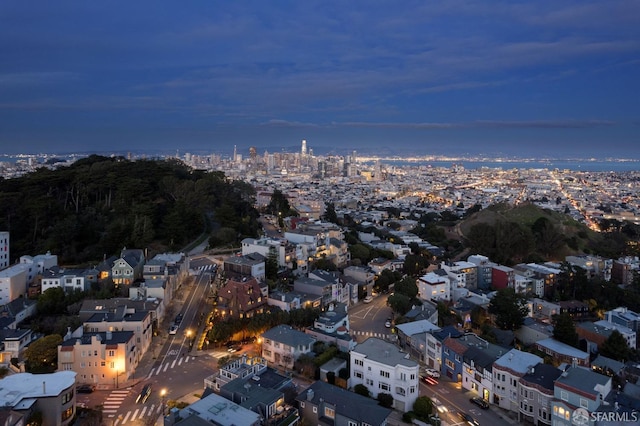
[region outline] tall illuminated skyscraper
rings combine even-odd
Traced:
[[[306,140],[302,140],[301,153],[302,157],[303,156],[307,154],[307,147]]]

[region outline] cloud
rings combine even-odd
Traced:
[[[565,129],[580,128],[605,127],[616,125],[614,121],[598,120],[547,120],[519,121],[477,120],[479,121],[452,123],[445,122],[439,123],[408,123],[396,122],[392,123],[356,122],[331,123],[336,126],[370,128],[386,128],[409,129],[450,129],[473,128],[541,128],[556,129],[567,128]]]

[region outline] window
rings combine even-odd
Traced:
[[[324,411],[324,416],[329,418],[334,419],[335,417],[335,413],[334,409],[329,407],[325,406]]]
[[[391,377],[390,376],[389,372],[388,372],[381,370],[380,372],[380,376],[387,378]]]
[[[363,366],[363,360],[357,359],[355,359],[354,362],[354,364],[359,366]]]
[[[455,365],[452,361],[447,359],[445,362],[445,364],[446,364],[448,368],[453,369],[451,370],[455,369]]]
[[[583,398],[580,398],[580,407],[584,408],[588,408],[588,403],[587,399]]]
[[[348,426],[358,426],[358,424],[357,423],[350,420],[348,422]]]
[[[560,399],[564,401],[568,401],[568,393],[565,391],[561,390],[560,397]]]
[[[410,377],[411,380],[415,380],[416,377],[415,374],[411,374]]]
[[[373,380],[371,379],[366,379],[366,385],[371,386],[373,385]]]
[[[109,350],[108,352],[108,356],[112,357],[115,356],[115,351],[113,350]]]
[[[313,406],[313,410],[312,408],[313,413],[317,413],[317,406]]]
[[[361,372],[357,371],[355,373],[354,371],[354,376],[357,378],[361,379],[363,376],[363,374]]]
[[[305,408],[305,402],[303,401],[300,402],[300,407],[303,408]]]
[[[379,388],[385,391],[389,391],[390,390],[390,386],[388,384],[381,382],[379,384]]]

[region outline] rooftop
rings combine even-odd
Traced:
[[[497,360],[494,365],[507,368],[514,371],[525,375],[530,369],[531,367],[543,362],[543,359],[536,355],[526,352],[521,351],[516,349],[512,349]]]
[[[288,346],[296,347],[302,345],[312,345],[316,340],[303,332],[294,329],[287,325],[279,325],[263,333],[262,337],[266,339],[270,339]]]
[[[68,388],[74,386],[76,378],[76,373],[72,371],[62,371],[49,374],[41,374],[21,373],[9,375],[0,380],[0,406],[6,406],[13,407],[18,404],[21,400],[26,399],[58,396],[63,391]]]
[[[379,363],[392,366],[399,365],[410,367],[418,367],[418,363],[410,358],[407,353],[402,352],[393,344],[377,338],[371,337],[365,341],[357,345],[351,352],[365,355],[366,358]]]
[[[562,374],[561,370],[549,364],[540,363],[529,369],[531,370],[520,379],[521,383],[526,386],[528,384],[535,384],[553,392],[555,380]]]

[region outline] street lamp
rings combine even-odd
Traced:
[[[162,415],[164,418],[166,410],[165,401],[167,391],[164,387],[160,392],[162,404]]]

